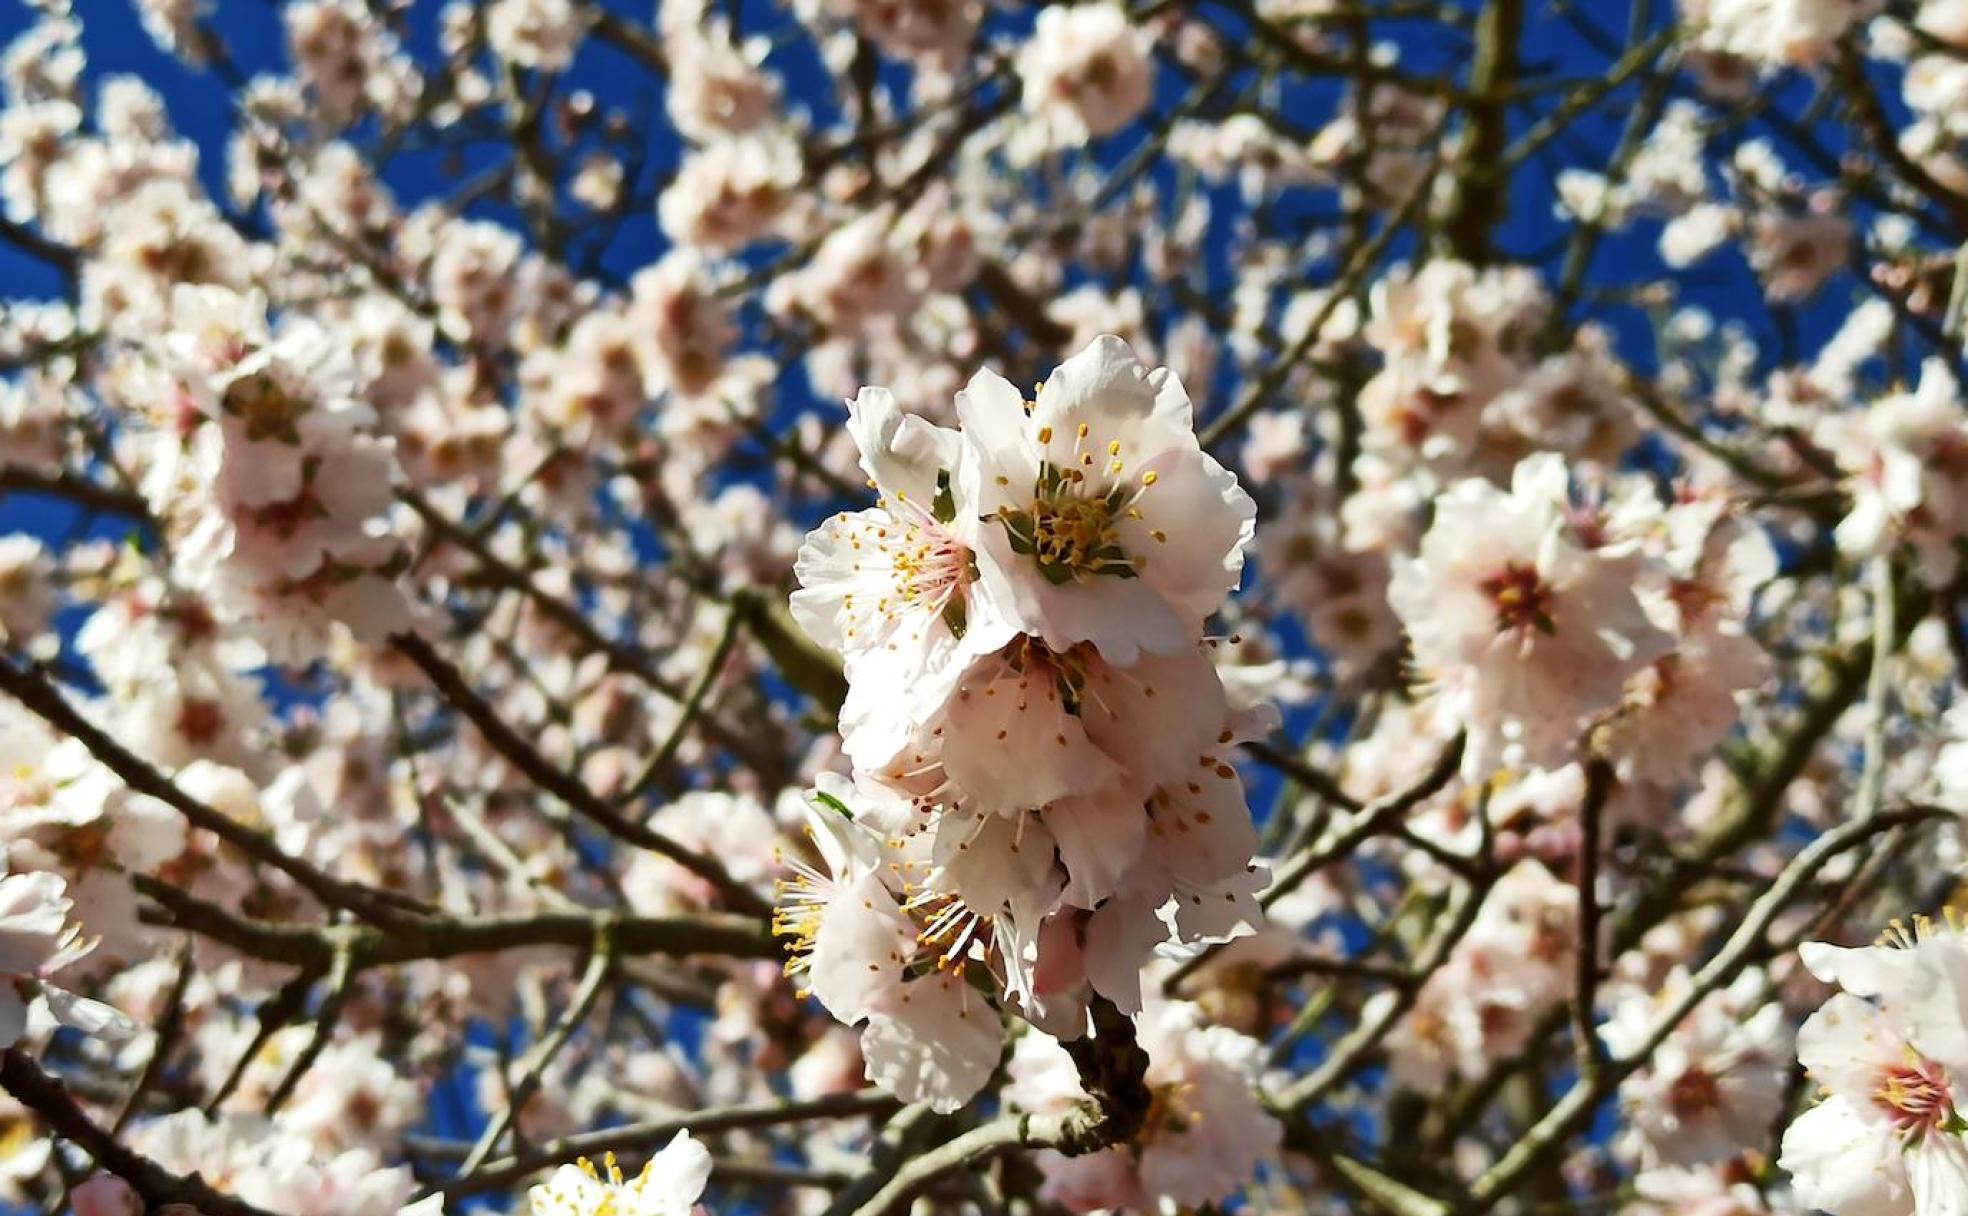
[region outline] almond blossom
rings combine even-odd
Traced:
[[[947,888],[947,873],[922,857],[887,863],[892,843],[881,826],[906,813],[906,804],[869,805],[857,791],[838,785],[839,795],[822,790],[811,807],[811,836],[821,863],[791,862],[794,877],[784,882],[773,930],[793,940],[789,972],[803,976],[811,991],[840,1021],[866,1024],[862,1048],[870,1078],[904,1101],[925,1101],[938,1111],[954,1111],[967,1102],[994,1069],[1004,1041],[998,1013],[965,979],[972,958],[1010,970],[1023,965],[1016,922],[985,905],[981,911]]]
[[[1798,1058],[1824,1093],[1822,1101],[1796,1118],[1785,1133],[1779,1166],[1790,1173],[1800,1199],[1833,1212],[1900,1211],[1921,1215],[1959,1213],[1968,1199],[1968,1124],[1957,1111],[1968,1095],[1968,1006],[1960,997],[1968,977],[1968,950],[1954,931],[1921,924],[1898,938],[1873,947],[1846,949],[1810,942],[1801,951],[1805,963],[1818,978],[1841,987],[1800,1029]]]
[[[962,980],[973,962],[993,977],[1000,1002],[1055,1034],[1083,1035],[1087,1002],[1097,997],[1128,1013],[1142,1008],[1141,969],[1162,942],[1223,940],[1257,921],[1254,832],[1238,775],[1222,752],[1238,735],[1221,677],[1202,647],[1201,624],[1235,585],[1255,506],[1195,441],[1187,398],[1168,372],[1143,370],[1118,338],[1104,337],[1063,366],[1029,409],[1005,381],[980,372],[958,399],[959,431],[900,412],[890,393],[865,388],[850,405],[849,425],[880,504],[824,523],[802,551],[792,609],[810,637],[844,656],[843,749],[858,771],[854,784],[822,783],[814,812],[820,865],[798,862],[775,927],[794,941],[793,969],[837,1018],[861,1023],[869,1077],[898,1096],[956,1110],[983,1084],[1000,1051],[999,1011]],[[1051,447],[1057,427],[1074,427],[1082,460],[1054,462]],[[1106,627],[1140,623],[1142,603],[1151,606],[1149,646]],[[1192,488],[1207,510],[1154,494]],[[1193,567],[1157,575],[1169,554]]]
[[[712,1161],[709,1152],[685,1130],[649,1159],[634,1177],[626,1178],[610,1153],[599,1170],[587,1159],[558,1168],[546,1183],[532,1187],[528,1196],[530,1216],[686,1216],[694,1210],[712,1171]]]
[[[1137,1145],[1074,1158],[1048,1152],[1038,1158],[1046,1179],[1043,1195],[1072,1211],[1149,1210],[1165,1202],[1190,1207],[1216,1202],[1235,1192],[1279,1147],[1283,1134],[1278,1122],[1255,1101],[1251,1091],[1263,1067],[1259,1044],[1224,1027],[1203,1027],[1196,1007],[1177,1002],[1156,1002],[1146,1007],[1141,1018],[1142,1040],[1150,1061],[1145,1077],[1154,1101]],[[1084,1099],[1066,1052],[1056,1043],[1040,1036],[1025,1036],[1013,1052],[1008,1098],[1018,1109],[1034,1113],[1057,1113]]]
[[[35,1010],[42,1009],[56,1021],[99,1036],[127,1036],[131,1027],[115,1010],[57,987],[45,979],[87,954],[92,944],[81,937],[81,928],[69,922],[72,906],[61,878],[44,871],[0,874],[0,1049],[9,1048],[32,1030]]]
[[[1110,135],[1135,117],[1148,103],[1153,73],[1146,53],[1149,39],[1131,24],[1122,6],[1112,3],[1093,3],[1058,7],[1041,13],[1032,37],[1021,54],[1020,73],[1027,82],[1025,104],[1045,120],[1054,142],[1063,147],[1075,140]]]
[[[1441,496],[1437,517],[1414,558],[1396,561],[1389,597],[1407,629],[1419,669],[1470,733],[1463,770],[1473,778],[1498,765],[1551,767],[1565,762],[1589,721],[1617,705],[1624,680],[1670,648],[1670,639],[1649,620],[1633,590],[1645,560],[1628,545],[1590,546],[1570,522],[1565,470],[1555,459],[1537,456],[1518,465],[1508,494],[1484,480],[1460,481]]]
[[[1107,334],[1061,365],[1028,403],[1009,382],[989,371],[977,372],[957,401],[966,440],[976,453],[974,505],[984,519],[982,576],[1005,599],[1015,622],[1058,652],[1089,641],[1110,661],[1129,665],[1143,652],[1172,655],[1189,643],[1201,622],[1237,584],[1254,531],[1255,506],[1230,473],[1196,443],[1190,398],[1170,370],[1143,368],[1124,341]]]
[[[450,1206],[559,1216],[1068,1211],[1616,1211],[1625,1216],[1968,1216],[1968,956],[1952,920],[1850,951],[1885,908],[1945,913],[1968,876],[1968,525],[1960,385],[1968,286],[1968,0],[1678,0],[995,5],[976,0],[389,0],[32,2],[0,26],[0,1090],[0,1209],[105,1216],[232,1204],[283,1216],[424,1216]]]

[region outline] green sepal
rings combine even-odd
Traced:
[[[949,471],[939,469],[936,480],[936,490],[932,505],[932,513],[937,521],[944,524],[953,523],[956,517],[956,509]]]
[[[941,618],[957,640],[962,640],[967,631],[967,602],[961,594],[952,594],[945,602],[941,612]]]

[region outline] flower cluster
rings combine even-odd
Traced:
[[[1041,1196],[1075,1212],[1156,1210],[1172,1203],[1188,1210],[1224,1201],[1247,1183],[1262,1162],[1276,1154],[1283,1136],[1281,1125],[1256,1099],[1257,1088],[1265,1070],[1262,1045],[1226,1027],[1206,1025],[1200,1009],[1185,1003],[1150,1000],[1139,1018],[1141,1045],[1149,1058],[1144,1078],[1153,1100],[1134,1143],[1076,1157],[1048,1151],[1037,1158],[1045,1179]],[[1037,1115],[1061,1115],[1087,1100],[1073,1062],[1057,1041],[1029,1033],[1017,1041],[1008,1064],[1007,1102],[1016,1110]]]
[[[0,1209],[105,1216],[233,1201],[287,1216],[429,1213],[440,1195],[530,1216],[993,1210],[1601,1210],[1632,1216],[1968,1216],[1961,939],[1931,927],[1869,952],[1792,943],[1861,938],[1885,908],[1942,908],[1968,872],[1968,424],[1962,343],[1968,295],[1968,0],[1776,0],[991,4],[985,1],[131,0],[29,0],[0,20]]]
[[[402,554],[387,521],[395,478],[391,443],[375,434],[376,415],[361,399],[358,370],[324,329],[298,318],[270,328],[261,296],[215,287],[179,287],[171,298],[172,322],[145,378],[160,407],[157,421],[175,440],[158,453],[144,490],[178,553],[178,568],[188,590],[202,594],[220,621],[259,641],[276,662],[301,663],[324,652],[339,626],[371,645],[409,624],[409,606],[391,578]]]
[[[1899,1211],[1921,1216],[1950,1216],[1968,1200],[1968,1122],[1960,1111],[1968,1099],[1968,941],[1955,928],[1919,921],[1871,947],[1846,948],[1808,942],[1799,953],[1812,974],[1840,989],[1800,1028],[1797,1057],[1821,1091],[1822,1101],[1796,1118],[1785,1132],[1779,1166],[1790,1174],[1800,1202],[1834,1212]]]
[[[408,1167],[388,1167],[372,1149],[360,1148],[324,1155],[306,1140],[264,1120],[241,1116],[211,1118],[195,1110],[185,1110],[143,1126],[135,1137],[136,1148],[168,1170],[209,1180],[224,1192],[254,1206],[304,1216],[443,1216],[441,1196],[412,1202],[416,1186]]]
[[[1725,503],[1697,498],[1665,509],[1644,493],[1609,502],[1579,501],[1562,461],[1538,455],[1516,465],[1508,493],[1483,478],[1458,481],[1438,497],[1436,518],[1412,557],[1395,558],[1388,599],[1406,627],[1415,664],[1430,686],[1437,712],[1468,732],[1463,771],[1474,779],[1503,765],[1516,769],[1559,769],[1576,759],[1589,729],[1603,725],[1610,731],[1606,746],[1628,776],[1671,784],[1735,723],[1735,695],[1760,684],[1765,668],[1760,649],[1744,628],[1756,588],[1775,571],[1768,539],[1731,518]]]
[[[874,508],[833,517],[810,535],[800,555],[793,613],[812,638],[841,655],[849,684],[840,724],[854,779],[821,784],[814,814],[819,866],[800,863],[778,916],[808,987],[843,1022],[866,1023],[869,1076],[900,1097],[955,1110],[985,1082],[1002,1049],[997,1012],[966,972],[980,966],[1007,1005],[1057,1035],[1077,1036],[1093,994],[1132,1012],[1141,1006],[1139,971],[1159,943],[1219,938],[1255,917],[1254,829],[1226,749],[1247,727],[1227,698],[1202,627],[1238,582],[1256,511],[1231,474],[1197,445],[1188,395],[1170,371],[1145,369],[1122,340],[1105,335],[1062,365],[1029,401],[999,375],[979,371],[956,400],[959,430],[904,412],[886,390],[866,389],[850,405],[850,427],[879,500]]]

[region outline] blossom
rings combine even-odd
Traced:
[[[171,457],[154,465],[144,489],[180,547],[178,574],[224,622],[242,624],[282,661],[294,661],[320,654],[337,625],[372,644],[409,624],[409,610],[391,575],[400,548],[387,532],[395,466],[390,442],[371,433],[375,415],[356,398],[357,373],[322,327],[299,321],[269,331],[260,297],[182,288],[174,298],[199,328],[168,331],[160,340],[159,360],[169,367],[186,411],[176,427],[187,434],[157,433],[153,441]]]
[[[926,1102],[943,1113],[960,1109],[982,1086],[997,1062],[1003,1039],[999,1016],[964,977],[973,958],[996,948],[1002,964],[1020,962],[1016,922],[987,909],[981,912],[950,891],[939,866],[920,856],[890,859],[888,833],[900,827],[908,803],[866,787],[858,790],[838,783],[824,786],[808,806],[809,834],[820,864],[789,860],[793,877],[782,883],[773,932],[791,939],[788,972],[799,976],[834,1016],[851,1025],[865,1021],[862,1046],[868,1078],[905,1102]],[[1005,856],[995,849],[980,856]]]
[[[1018,54],[1018,73],[1025,85],[1022,95],[1026,109],[1046,123],[1055,146],[1067,146],[1078,140],[1108,136],[1130,122],[1147,106],[1152,88],[1151,38],[1131,24],[1124,9],[1117,3],[1092,3],[1042,9],[1032,36]]]
[[[75,1216],[144,1216],[145,1206],[141,1198],[130,1185],[116,1175],[99,1173],[75,1188],[70,1197]]]
[[[1708,995],[1655,1047],[1646,1063],[1621,1083],[1620,1097],[1641,1156],[1651,1163],[1689,1165],[1726,1160],[1765,1135],[1782,1108],[1789,1076],[1790,1033],[1781,1007],[1775,1004],[1749,1005],[1765,978],[1752,969],[1730,989]],[[1661,1008],[1684,998],[1690,984],[1686,971],[1678,968],[1656,992],[1631,994],[1620,1001],[1601,1034],[1616,1057],[1632,1056],[1643,1049]]]
[[[303,1216],[442,1216],[441,1196],[410,1204],[415,1184],[407,1167],[387,1167],[372,1150],[354,1149],[331,1155],[320,1154],[306,1141],[261,1118],[249,1116],[208,1117],[194,1107],[137,1126],[131,1138],[139,1150],[165,1168],[184,1175],[198,1174],[220,1191],[256,1206]]]
[[[134,1029],[113,1009],[55,987],[44,979],[87,953],[91,946],[68,921],[72,904],[65,894],[65,884],[59,876],[41,871],[7,874],[0,870],[0,1050],[14,1045],[30,1030],[30,1003],[39,998],[56,1021],[99,1035],[126,1038]]]
[[[1774,301],[1798,301],[1810,296],[1846,263],[1853,232],[1850,221],[1842,214],[1813,212],[1798,216],[1765,211],[1754,216],[1750,225],[1750,261],[1763,277],[1765,293]]]
[[[1255,1090],[1263,1070],[1264,1049],[1258,1042],[1225,1027],[1206,1027],[1196,1005],[1159,1000],[1145,1007],[1138,1026],[1139,1040],[1149,1059],[1144,1079],[1153,1099],[1135,1143],[1076,1158],[1047,1150],[1037,1157],[1047,1180],[1041,1194],[1073,1211],[1152,1210],[1165,1203],[1192,1209],[1226,1199],[1251,1180],[1260,1164],[1279,1149],[1283,1128],[1257,1101]],[[1054,1040],[1028,1035],[1014,1049],[1006,1098],[1018,1110],[1041,1114],[1063,1114],[1085,1099],[1072,1060]]]
[[[656,17],[673,49],[665,101],[671,118],[682,135],[708,143],[727,135],[741,134],[762,128],[777,114],[780,92],[778,79],[761,67],[770,41],[759,37],[736,39],[724,20],[711,14],[706,0],[680,0],[661,6]]]
[[[516,66],[556,72],[565,70],[571,63],[585,29],[588,17],[584,9],[572,0],[497,0],[486,9],[485,19],[487,41],[501,57]]]
[[[1870,0],[1682,0],[1678,6],[1683,20],[1694,33],[1696,46],[1749,59],[1769,70],[1787,66],[1806,67],[1826,57],[1846,30],[1868,18],[1880,6]]]
[[[1929,577],[1944,578],[1955,568],[1954,542],[1968,530],[1968,415],[1964,415],[1958,385],[1944,362],[1932,358],[1924,363],[1917,388],[1893,394],[1858,412],[1828,415],[1813,430],[1814,441],[1835,458],[1848,477],[1853,505],[1833,534],[1841,550],[1856,557],[1882,554],[1904,540],[1912,545]]]
[[[644,391],[652,397],[666,391],[689,397],[701,396],[715,383],[736,334],[727,306],[716,297],[707,259],[689,247],[672,250],[653,265],[637,273],[631,284],[630,322],[635,331],[644,373]]]
[[[949,65],[960,62],[974,35],[981,16],[981,6],[974,0],[830,0],[830,6],[851,17],[867,37],[892,55],[933,65]]]
[[[608,1154],[600,1171],[587,1159],[559,1167],[546,1183],[533,1186],[527,1194],[530,1216],[689,1216],[708,1182],[713,1162],[707,1149],[686,1131],[679,1132],[664,1148],[650,1158],[634,1178],[625,1178],[612,1153]]]
[[[800,180],[800,155],[790,140],[773,132],[723,140],[688,153],[679,171],[658,199],[658,214],[664,231],[677,243],[721,251],[735,250],[766,234],[791,201]]]
[[[1376,284],[1371,297],[1371,312],[1360,334],[1386,361],[1360,392],[1359,407],[1366,426],[1363,449],[1401,463],[1465,461],[1487,405],[1524,375],[1520,362],[1522,340],[1548,307],[1540,283],[1520,267],[1477,268],[1455,260],[1435,259],[1416,270],[1399,269]]]
[[[1106,334],[1058,367],[1029,407],[1011,383],[988,371],[977,372],[957,401],[966,441],[976,452],[974,504],[984,520],[980,571],[1022,630],[1039,636],[1056,653],[1088,641],[1111,662],[1130,665],[1141,653],[1176,654],[1192,644],[1200,624],[1237,585],[1254,531],[1255,505],[1230,472],[1200,448],[1194,433],[1191,403],[1179,380],[1166,369],[1146,370],[1121,339]]]
[[[790,598],[793,617],[813,640],[843,655],[851,681],[842,721],[849,751],[871,766],[886,763],[940,709],[971,660],[1008,643],[1013,628],[977,573],[978,514],[972,503],[975,477],[966,470],[973,457],[957,433],[903,411],[885,389],[864,389],[849,405],[848,429],[861,453],[861,465],[881,497],[874,508],[835,516],[808,535],[795,568],[800,587]]]
[[[828,332],[851,335],[863,334],[874,320],[893,317],[907,310],[916,297],[909,264],[892,234],[893,222],[890,215],[877,209],[828,233],[809,263],[776,282],[766,301],[774,313],[797,313],[808,318]]]
[[[1922,923],[1895,939],[1863,949],[1843,949],[1808,942],[1799,953],[1814,975],[1843,987],[1806,1021],[1798,1035],[1798,1058],[1824,1092],[1823,1100],[1796,1118],[1785,1132],[1779,1166],[1791,1174],[1799,1200],[1835,1213],[1885,1211],[1954,1216],[1968,1199],[1968,1122],[1960,1113],[1968,1092],[1968,946],[1958,933]]]
[[[1465,775],[1481,775],[1502,760],[1520,766],[1557,767],[1568,760],[1590,718],[1617,705],[1625,679],[1667,650],[1670,639],[1649,621],[1633,589],[1642,561],[1630,548],[1612,545],[1589,549],[1569,523],[1565,468],[1556,457],[1540,456],[1519,463],[1507,494],[1484,480],[1462,480],[1443,494],[1417,557],[1396,559],[1389,595],[1410,636],[1416,663],[1469,730],[1463,765]]]
[[[1424,1090],[1437,1090],[1450,1075],[1481,1076],[1491,1061],[1521,1052],[1540,1015],[1567,995],[1570,970],[1577,945],[1576,893],[1536,860],[1525,860],[1512,867],[1500,880],[1446,965],[1432,974],[1416,996],[1413,1009],[1388,1039],[1394,1074],[1406,1084]],[[1362,1014],[1371,1019],[1397,997],[1387,991],[1371,997]]]

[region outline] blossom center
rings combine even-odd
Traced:
[[[945,892],[922,888],[905,888],[909,895],[902,908],[918,925],[917,943],[924,951],[916,960],[932,955],[935,969],[963,979],[972,947],[979,947],[988,955],[995,942],[995,919],[981,915],[968,907],[960,898]]]
[[[951,594],[969,581],[971,558],[969,550],[940,527],[911,526],[893,558],[896,590],[899,597],[909,604],[938,612]]]
[[[1555,627],[1551,612],[1553,591],[1533,565],[1512,561],[1480,584],[1482,591],[1492,600],[1498,633],[1534,628],[1545,633],[1553,633]]]
[[[1954,1110],[1950,1088],[1942,1069],[1934,1062],[1915,1056],[1906,1063],[1889,1066],[1881,1072],[1872,1094],[1874,1101],[1902,1132],[1913,1132],[1944,1128],[1954,1119]]]
[[[310,403],[290,393],[272,375],[263,372],[241,377],[226,389],[222,404],[225,411],[241,418],[247,440],[256,442],[270,440],[290,445],[300,443],[298,425],[302,417],[309,412]]]
[[[1152,1138],[1159,1134],[1178,1135],[1188,1131],[1202,1120],[1193,1098],[1194,1084],[1186,1081],[1152,1087],[1149,1110],[1142,1126],[1144,1136]]]
[[[1096,572],[1101,561],[1100,550],[1116,541],[1104,501],[1067,497],[1051,501],[1037,501],[1032,506],[1034,546],[1040,564],[1064,567],[1078,573],[1085,571]]]
[[[1719,1081],[1713,1074],[1703,1068],[1689,1068],[1676,1077],[1669,1088],[1668,1098],[1670,1107],[1676,1115],[1684,1119],[1696,1117],[1717,1109],[1721,1104],[1721,1090]]]

